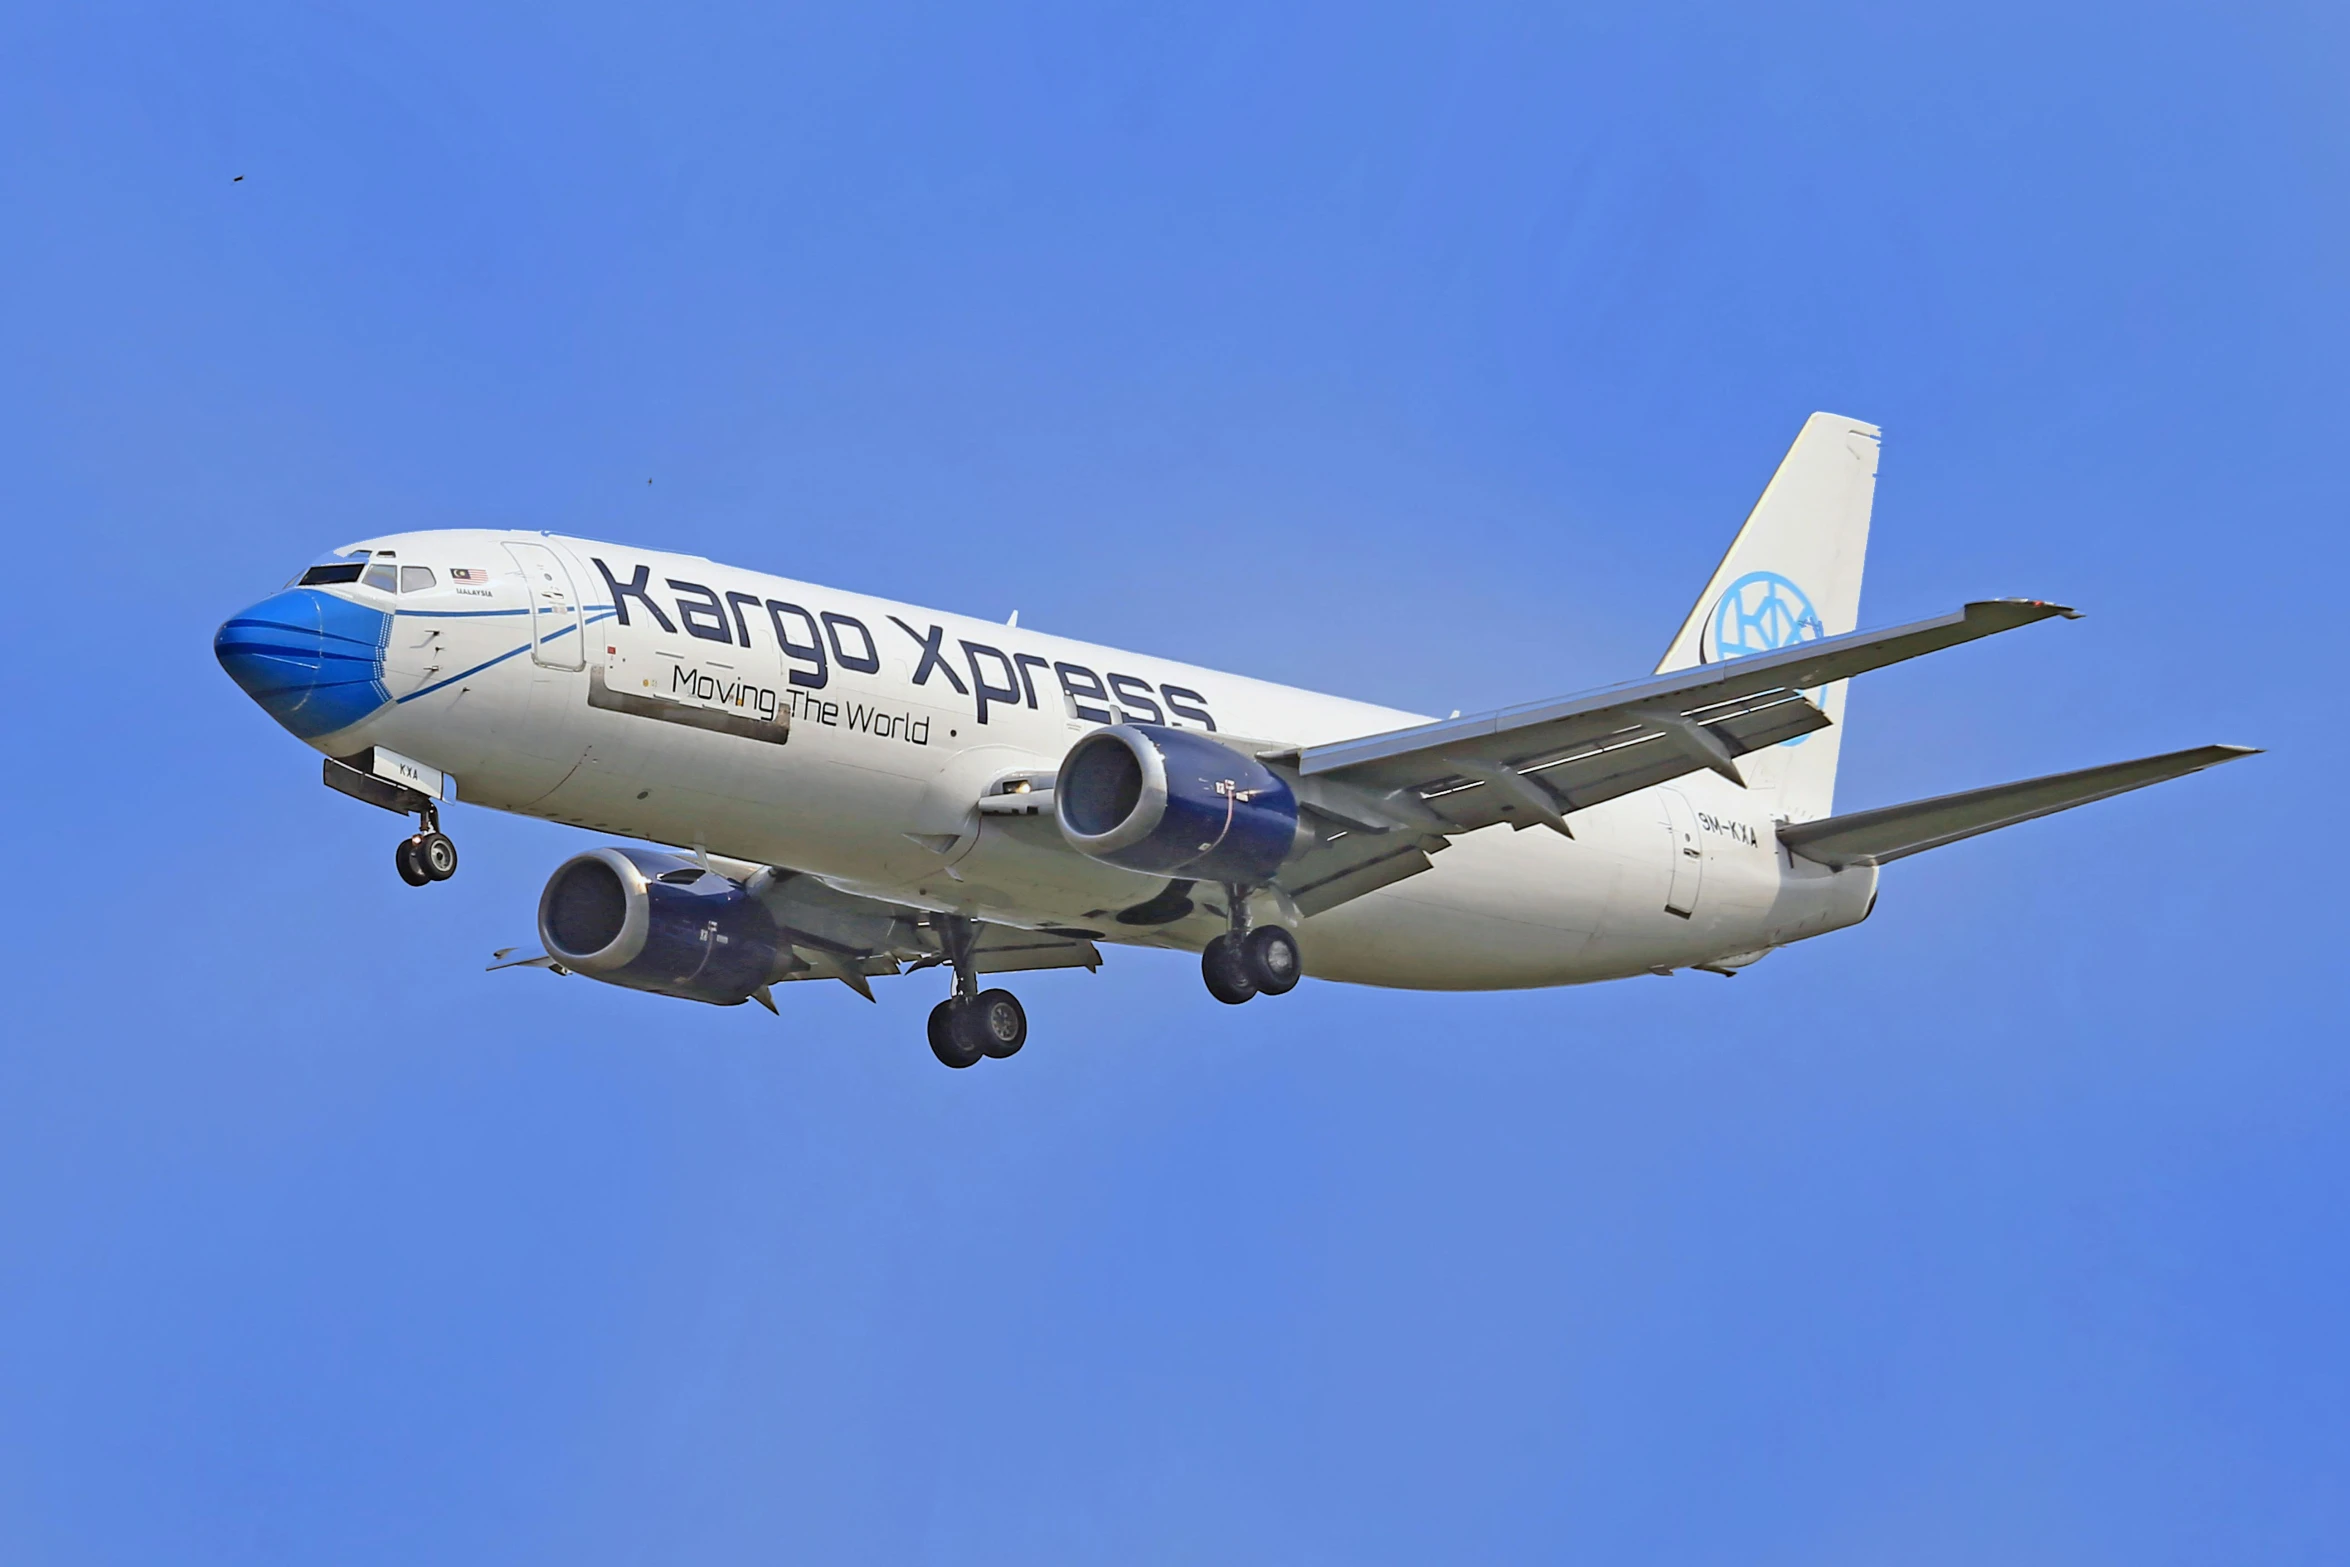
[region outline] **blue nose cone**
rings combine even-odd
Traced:
[[[384,658],[393,619],[389,614],[315,589],[293,588],[264,600],[226,622],[215,634],[215,655],[229,676],[292,734],[307,740],[349,727],[392,700],[383,682]]]

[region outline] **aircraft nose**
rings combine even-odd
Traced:
[[[312,588],[292,588],[263,600],[225,622],[214,636],[214,651],[225,672],[268,713],[298,738],[308,740],[355,724],[391,701],[383,680],[383,659],[391,628],[391,615]]]

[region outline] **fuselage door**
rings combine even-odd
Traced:
[[[1670,868],[1665,902],[1666,912],[1688,919],[1694,914],[1700,894],[1703,869],[1703,849],[1693,811],[1683,793],[1669,787],[1658,790],[1664,806],[1664,825],[1669,840]]]
[[[568,569],[556,552],[544,544],[516,541],[504,545],[523,573],[532,611],[532,658],[540,666],[563,670],[579,670],[585,663],[579,603]]]

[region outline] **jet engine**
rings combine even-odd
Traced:
[[[1150,724],[1122,724],[1091,732],[1066,754],[1055,781],[1055,810],[1064,839],[1081,852],[1112,865],[1156,875],[1243,884],[1266,882],[1300,843],[1298,803],[1288,785],[1255,759],[1200,733]]]
[[[605,982],[666,995],[725,1005],[740,1004],[772,979],[781,949],[777,929],[768,909],[735,883],[680,856],[634,848],[604,847],[575,856],[554,872],[541,897],[537,925],[548,955],[563,967]]]

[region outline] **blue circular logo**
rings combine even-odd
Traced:
[[[1709,663],[1772,651],[1825,636],[1824,625],[1805,593],[1788,578],[1775,572],[1759,571],[1740,577],[1725,591],[1712,610],[1700,655]]]
[[[1700,657],[1709,664],[1772,651],[1825,637],[1824,624],[1803,590],[1788,578],[1775,572],[1758,571],[1745,574],[1730,585],[1711,610],[1700,648]],[[1804,694],[1817,706],[1824,700],[1825,687]],[[1782,743],[1788,745],[1801,744],[1807,734]]]

